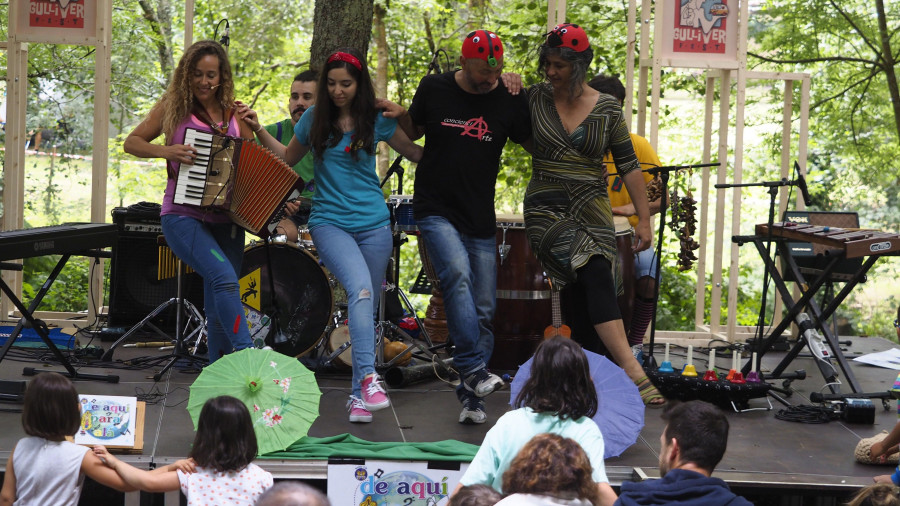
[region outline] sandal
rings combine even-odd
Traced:
[[[659,408],[664,406],[667,401],[665,398],[653,384],[647,375],[645,375],[640,378],[635,383],[639,390],[639,393],[645,406],[651,408]],[[657,402],[661,400],[663,402]]]
[[[855,449],[855,457],[856,461],[864,464],[883,465],[889,465],[894,466],[900,463],[900,456],[896,453],[881,456],[876,459],[871,459],[870,450],[874,443],[882,441],[889,434],[886,430],[872,437],[861,439]]]

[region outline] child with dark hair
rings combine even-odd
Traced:
[[[8,458],[0,499],[0,506],[16,504],[78,505],[85,476],[89,476],[100,484],[121,491],[135,490],[111,470],[88,448],[66,440],[66,436],[73,436],[79,428],[80,418],[78,394],[70,380],[60,374],[47,372],[37,375],[29,384],[25,394],[22,418],[22,425],[28,437],[19,440]],[[185,461],[180,461],[155,471],[160,472],[176,468],[190,469],[190,464]]]
[[[492,506],[502,499],[502,495],[496,490],[489,485],[475,484],[477,485],[463,486],[449,499],[448,506]]]
[[[147,492],[166,492],[180,489],[188,499],[188,505],[211,505],[218,504],[241,505],[252,505],[265,490],[273,485],[273,478],[271,474],[251,462],[257,455],[257,442],[249,412],[243,402],[231,396],[220,396],[206,400],[199,417],[197,431],[189,457],[196,466],[195,472],[188,473],[181,469],[158,473],[141,470],[121,461],[101,446],[94,447],[94,453],[113,469],[131,486]]]
[[[544,341],[538,347],[533,358],[530,376],[515,401],[516,409],[503,415],[489,431],[472,462],[460,481],[460,485],[488,484],[504,494],[503,475],[523,446],[537,434],[552,433],[578,441],[590,459],[592,470],[591,478],[596,484],[601,504],[612,504],[616,497],[605,472],[603,437],[598,426],[592,419],[598,408],[597,392],[591,379],[587,358],[579,344],[567,338],[555,337]]]
[[[351,395],[347,405],[350,422],[367,423],[372,421],[372,412],[390,407],[390,401],[375,370],[375,332],[374,315],[393,246],[389,215],[375,167],[375,147],[382,140],[412,162],[419,162],[423,149],[410,140],[394,119],[385,118],[375,107],[375,94],[364,54],[352,48],[337,50],[327,58],[320,75],[315,104],[302,115],[294,128],[294,135],[285,147],[259,125],[257,113],[240,104],[237,113],[254,128],[260,142],[292,165],[309,152],[313,152],[316,186],[308,226],[320,260],[336,277],[347,293],[352,365]]]

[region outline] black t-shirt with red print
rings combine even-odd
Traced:
[[[507,139],[520,143],[527,141],[531,134],[530,116],[525,92],[513,97],[501,83],[487,94],[473,94],[465,91],[455,82],[454,71],[442,74],[425,76],[421,81],[409,110],[413,123],[425,128],[424,156],[416,168],[413,209],[416,219],[428,216],[443,216],[461,232],[478,237],[490,237],[496,233],[494,202],[495,185],[502,151]]]

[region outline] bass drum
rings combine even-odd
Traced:
[[[241,271],[242,287],[245,283],[252,288],[242,290],[242,299],[246,305],[258,310],[270,323],[270,330],[265,338],[265,343],[276,351],[289,356],[301,356],[313,349],[322,339],[329,323],[333,308],[332,292],[328,277],[316,259],[308,252],[294,244],[269,242],[250,245],[245,249]]]

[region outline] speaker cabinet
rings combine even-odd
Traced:
[[[159,204],[142,202],[125,208],[119,207],[112,210],[113,221],[118,227],[118,238],[113,250],[110,268],[110,293],[108,319],[108,327],[126,330],[143,319],[158,306],[177,295],[177,279],[173,277],[162,280],[158,279],[158,249],[157,238],[161,231]],[[203,307],[203,279],[195,273],[182,275],[182,292],[201,311]],[[175,308],[170,308],[153,318],[152,323],[167,332],[173,331],[175,324]]]

